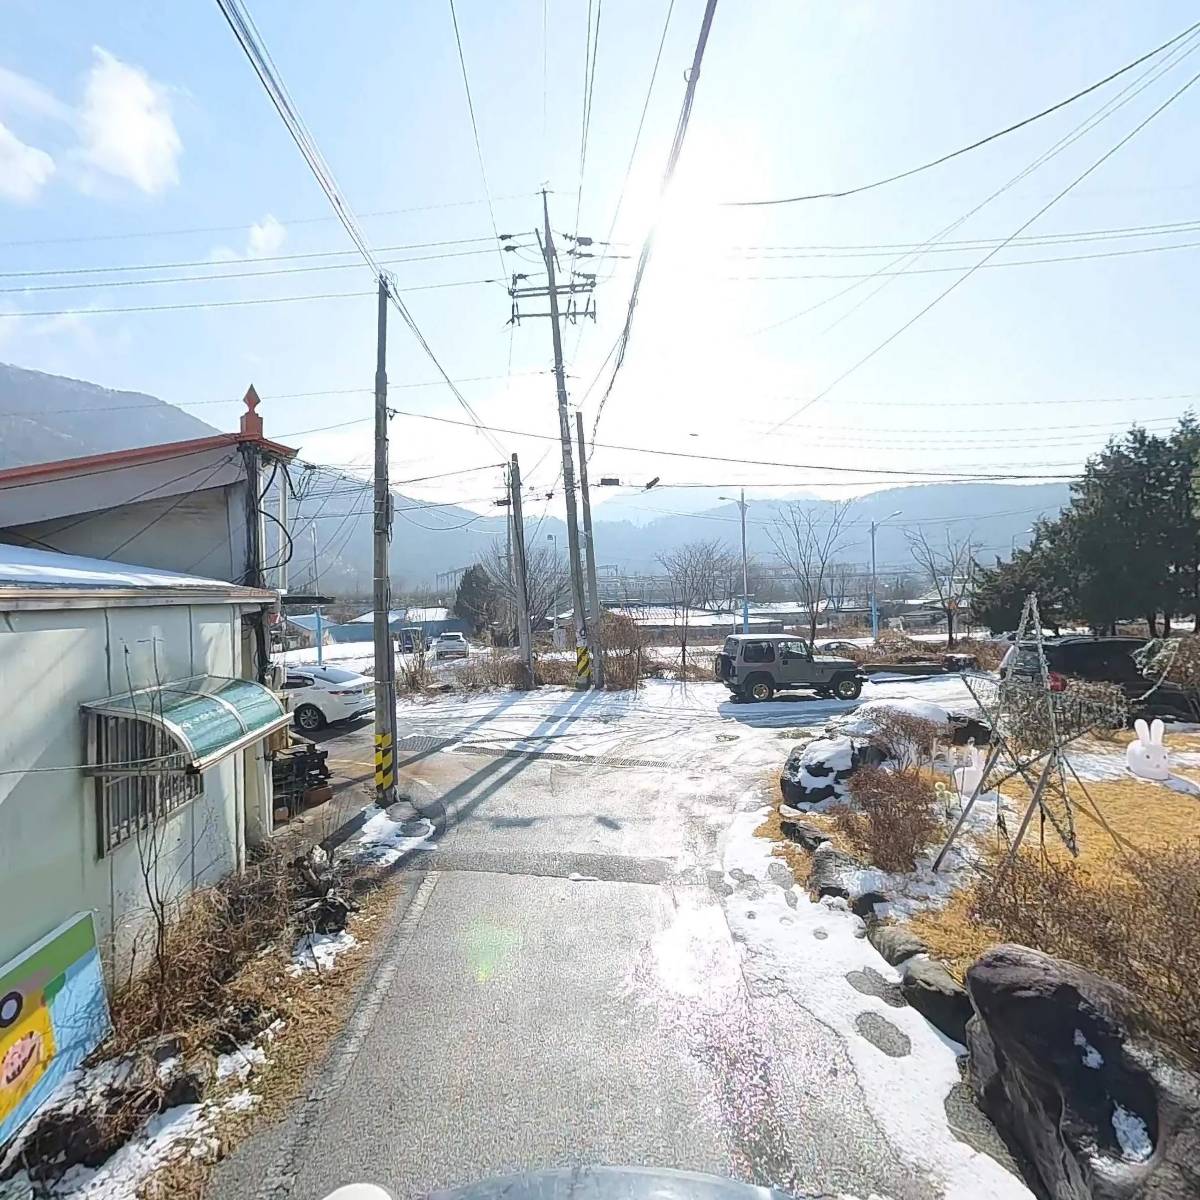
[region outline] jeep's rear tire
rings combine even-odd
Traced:
[[[766,702],[772,700],[774,693],[774,686],[770,677],[764,674],[760,674],[751,677],[747,682],[744,692],[747,699],[757,702]]]
[[[862,688],[862,681],[854,676],[845,675],[838,678],[834,683],[834,694],[840,700],[846,701],[856,699],[860,696]]]

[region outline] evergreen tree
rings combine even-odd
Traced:
[[[499,617],[499,597],[493,580],[483,565],[477,563],[468,568],[460,579],[453,606],[455,615],[471,623],[474,633],[479,634],[492,625]]]

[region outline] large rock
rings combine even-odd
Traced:
[[[927,957],[912,957],[907,961],[901,986],[902,994],[909,1004],[945,1035],[962,1044],[966,1044],[966,1024],[973,1014],[966,990],[953,978],[942,964]]]
[[[896,966],[918,954],[927,953],[928,948],[925,943],[905,926],[876,923],[868,931],[868,939],[880,955],[891,965]]]
[[[1027,1157],[1035,1191],[1047,1200],[1193,1200],[1200,1195],[1200,1076],[1157,1040],[1139,1015],[1136,998],[1125,989],[1077,966],[1024,947],[1005,945],[988,950],[967,972],[967,986],[976,1014],[967,1027],[972,1083],[981,1105],[1009,1142]]]
[[[877,747],[864,744],[858,746],[848,737],[831,736],[816,739],[793,749],[786,761],[780,777],[780,787],[784,802],[793,807],[817,805],[825,802],[840,803],[849,799],[845,782],[856,769],[865,765],[876,765],[884,759]]]
[[[857,891],[858,876],[862,870],[862,864],[848,854],[835,848],[826,841],[813,852],[809,881],[810,888],[817,897],[834,896],[850,899]]]
[[[801,818],[802,814],[786,805],[780,805],[780,828],[785,837],[810,852],[830,839],[828,833]]]

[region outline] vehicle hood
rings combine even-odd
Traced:
[[[776,1190],[686,1171],[629,1167],[586,1166],[573,1169],[550,1170],[489,1179],[458,1188],[432,1193],[428,1200],[519,1200],[787,1200],[786,1194]]]

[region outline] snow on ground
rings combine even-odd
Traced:
[[[309,933],[299,939],[293,948],[292,961],[288,968],[289,974],[295,975],[307,971],[326,972],[332,968],[341,954],[356,947],[359,943],[351,934],[344,930],[334,934]]]
[[[748,983],[772,989],[783,985],[799,1004],[841,1037],[851,1058],[868,1110],[898,1154],[907,1162],[942,1183],[946,1200],[1028,1200],[1029,1194],[1021,1182],[988,1157],[956,1139],[948,1127],[943,1101],[960,1079],[956,1058],[963,1048],[935,1030],[915,1009],[890,1007],[882,998],[860,993],[847,980],[847,975],[868,968],[895,984],[901,975],[886,963],[860,935],[863,923],[839,900],[812,901],[794,884],[788,890],[773,881],[771,843],[754,837],[754,830],[769,810],[737,814],[727,839],[724,866],[734,892],[726,898],[726,917],[742,957],[742,971]],[[901,1049],[907,1038],[908,1052],[893,1058],[860,1032],[864,1017],[877,1028],[890,1025]]]
[[[390,865],[415,849],[433,849],[435,845],[429,839],[434,835],[434,825],[425,818],[415,821],[397,821],[385,811],[375,811],[373,815],[367,819],[353,845],[352,857],[358,862],[380,865]],[[363,812],[376,809],[372,803]]]
[[[495,691],[402,699],[398,706],[398,736],[424,735],[487,749],[535,752],[553,751],[596,760],[612,757],[638,758],[682,766],[701,762],[714,768],[735,767],[751,770],[781,765],[786,752],[780,734],[793,729],[817,733],[834,717],[855,710],[858,701],[821,700],[802,694],[759,704],[734,704],[723,684],[647,680],[634,692],[597,692],[545,687],[529,692]],[[972,712],[975,704],[960,677],[954,674],[865,684],[862,699],[913,699]]]

